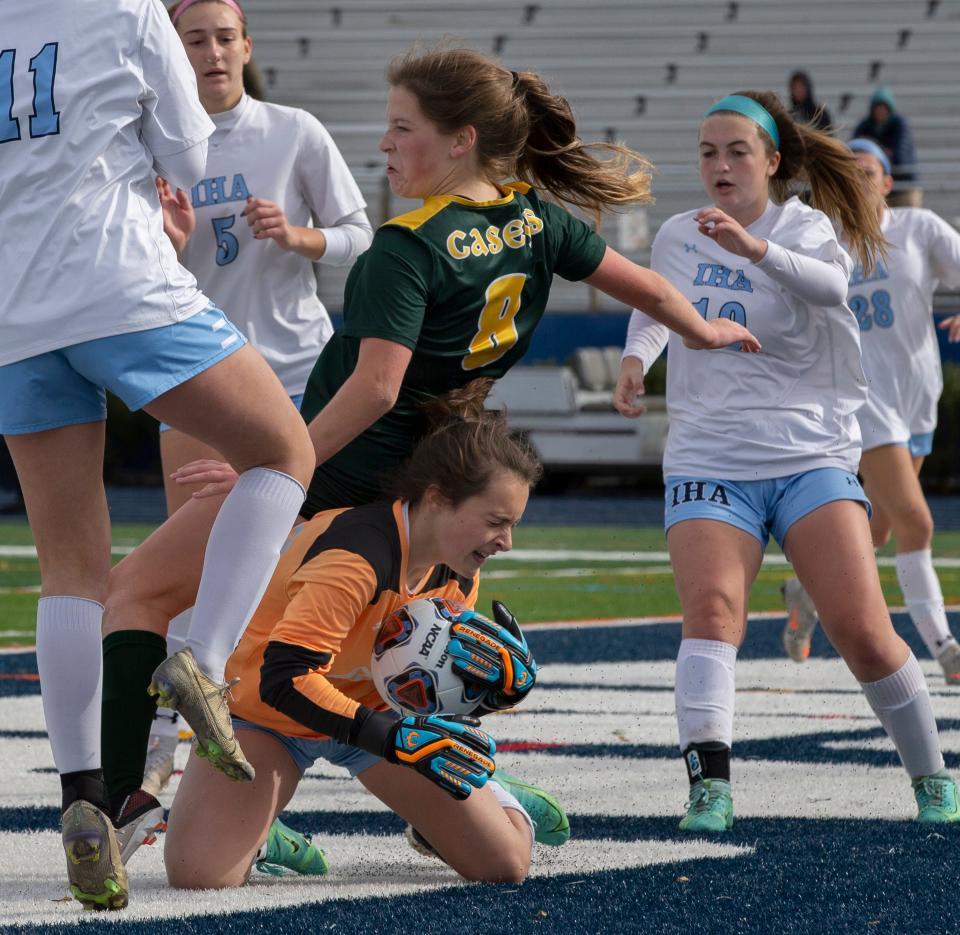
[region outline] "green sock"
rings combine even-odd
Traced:
[[[126,795],[140,788],[156,703],[147,691],[153,672],[167,657],[166,639],[152,632],[137,630],[111,632],[103,641],[103,672],[101,750],[103,772],[113,805],[118,805]]]

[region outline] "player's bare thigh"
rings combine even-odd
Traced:
[[[739,647],[744,637],[746,628],[747,597],[760,567],[763,553],[759,541],[752,535],[734,526],[716,520],[692,519],[672,524],[667,535],[676,588],[680,599],[683,616],[682,638],[717,640]]]
[[[110,525],[103,483],[103,461],[105,421],[93,421],[34,433],[4,436],[19,478],[38,555],[44,596],[68,595],[104,602],[110,565]]]
[[[115,630],[141,629],[165,635],[171,619],[194,604],[199,587],[207,541],[223,499],[223,497],[192,499],[161,525],[136,549],[110,570],[103,622],[104,635]]]
[[[861,503],[851,500],[837,500],[824,504],[801,518],[790,527],[784,539],[784,551],[818,610],[825,633],[860,682],[869,682],[884,678],[901,667],[909,654],[907,646],[894,632],[881,588],[866,511]]]
[[[245,754],[256,770],[256,778],[248,783],[235,782],[192,755],[182,778],[170,814],[164,844],[164,859],[170,886],[182,888],[221,888],[241,886],[247,881],[257,850],[266,839],[271,823],[293,796],[300,779],[299,768],[279,741],[264,732],[238,728],[237,733]]]
[[[276,376],[260,355],[248,344],[201,373],[156,398],[145,407],[150,414],[221,452],[238,472],[255,467],[267,467],[289,474],[306,486],[313,473],[315,458],[305,423]]]
[[[874,545],[883,545],[892,531],[899,552],[910,552],[929,548],[933,531],[933,520],[918,479],[919,470],[924,458],[912,456],[907,448],[902,446],[886,445],[865,451],[861,457],[860,472],[864,482],[864,488],[874,507],[875,517],[871,523]]]

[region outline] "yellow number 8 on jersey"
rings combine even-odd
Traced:
[[[516,273],[499,277],[491,282],[485,291],[485,303],[478,320],[478,330],[470,342],[468,354],[462,361],[462,368],[467,371],[480,368],[499,359],[517,342],[518,336],[515,320],[520,308],[520,297],[528,274]]]

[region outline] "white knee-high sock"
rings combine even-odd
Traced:
[[[896,554],[896,573],[908,612],[931,655],[936,659],[951,639],[941,586],[932,563],[932,553],[930,549]]]
[[[168,656],[172,655],[186,646],[187,638],[191,623],[193,608],[191,607],[181,613],[171,620],[166,638]],[[158,707],[154,717],[154,721],[151,730],[151,736],[162,737],[178,737],[181,725],[179,716],[176,711],[165,707]]]
[[[168,656],[186,647],[188,636],[190,631],[194,608],[190,607],[179,614],[171,620],[166,637]]]
[[[861,683],[865,696],[896,748],[904,767],[912,779],[935,773],[944,768],[944,761],[941,753],[937,727],[923,673],[915,656],[911,653],[904,665],[894,673],[876,682]]]
[[[42,597],[38,603],[36,641],[43,710],[56,768],[60,774],[100,768],[102,664],[101,620],[104,606],[93,600],[67,596]]]
[[[495,798],[502,808],[515,810],[524,818],[530,834],[530,846],[532,851],[535,840],[535,825],[530,815],[516,797],[499,783],[494,775],[488,785]]]
[[[735,680],[736,647],[721,641],[697,639],[683,639],[678,653],[675,680],[675,699],[681,753],[693,743],[721,742],[729,748],[732,744]]]
[[[243,473],[221,507],[211,532],[206,551],[203,573],[187,641],[204,672],[216,681],[222,681],[226,661],[238,642],[264,591],[277,562],[281,548],[296,518],[305,497],[304,488],[293,478],[275,470],[256,468]]]

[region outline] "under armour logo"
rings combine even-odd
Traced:
[[[684,248],[687,253],[696,253],[698,252],[696,244],[683,243]]]

